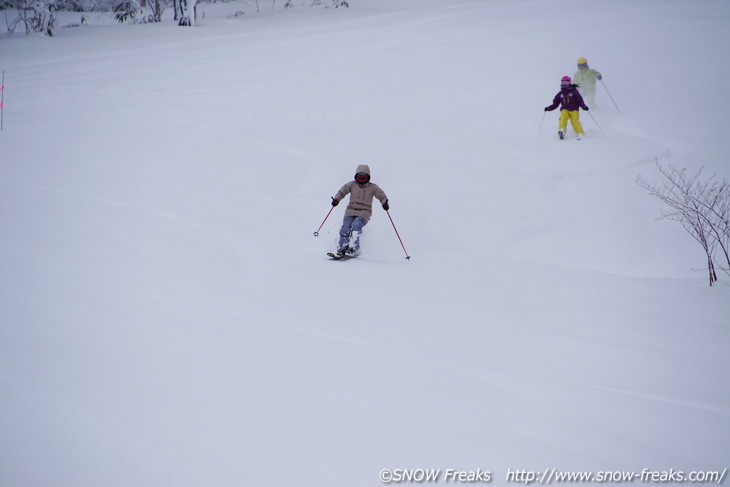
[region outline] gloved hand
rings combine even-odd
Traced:
[[[387,199],[382,205],[383,209],[386,211],[390,210],[389,209],[389,202]]]
[[[545,107],[544,110],[545,112],[549,111],[549,107]]]
[[[588,111],[589,109],[589,107],[587,106],[583,108],[585,109],[583,110]]]
[[[598,80],[601,80],[602,79],[602,75],[599,74],[597,77]]]
[[[339,204],[339,200],[338,200],[333,197],[331,197],[332,200],[331,205],[334,207],[338,205]]]

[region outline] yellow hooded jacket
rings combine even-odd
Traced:
[[[591,92],[595,93],[595,89],[597,80],[601,78],[601,73],[588,67],[583,70],[578,70],[575,74],[572,79],[572,83],[579,85],[579,90],[582,92]]]

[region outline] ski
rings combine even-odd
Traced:
[[[327,256],[334,260],[348,260],[357,256],[355,255],[351,255],[349,254],[339,255],[328,251]]]

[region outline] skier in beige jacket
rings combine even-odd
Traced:
[[[337,253],[339,255],[353,254],[357,255],[359,251],[359,241],[362,229],[368,222],[372,214],[372,207],[373,197],[378,198],[384,210],[389,211],[388,198],[382,189],[374,183],[370,182],[370,170],[368,165],[359,165],[353,180],[343,185],[332,199],[332,206],[337,206],[346,195],[350,194],[349,204],[346,209],[342,227],[339,232],[340,236]]]

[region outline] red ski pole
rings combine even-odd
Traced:
[[[387,213],[393,227],[402,247],[406,256],[406,260],[408,260],[411,258],[406,250],[404,245],[395,225],[391,216],[390,215],[388,210],[386,210],[386,214]]]
[[[327,214],[325,218],[320,226],[317,231],[314,232],[314,236],[317,237],[319,236],[319,229],[320,231],[322,227],[328,218],[330,214],[334,208],[334,206],[332,206]]]
[[[2,80],[0,83],[0,132],[3,128],[3,112],[4,90],[4,82],[5,72],[3,69],[2,74]]]

